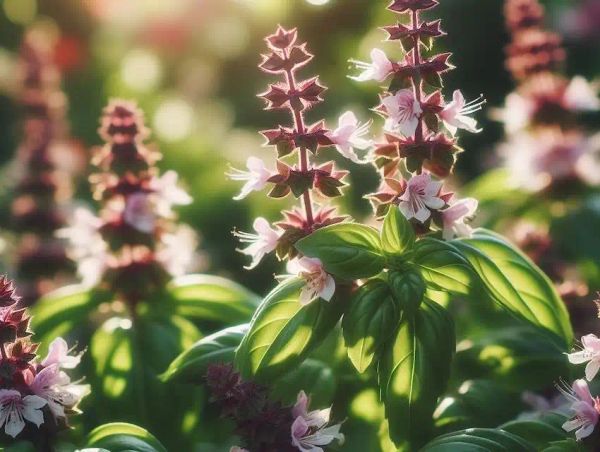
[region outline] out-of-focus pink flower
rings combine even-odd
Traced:
[[[234,446],[232,447],[231,447],[229,452],[250,452],[246,449],[242,448],[238,446]]]
[[[482,130],[477,127],[477,121],[469,116],[474,113],[481,110],[486,102],[482,95],[474,100],[467,103],[461,91],[456,89],[453,94],[453,100],[444,108],[440,114],[441,119],[443,120],[444,124],[451,134],[455,135],[458,129],[463,129],[476,134]]]
[[[107,245],[100,234],[99,229],[103,223],[101,219],[97,217],[88,210],[83,208],[77,208],[74,212],[69,226],[57,231],[57,236],[69,240],[68,253],[71,258],[77,262],[77,270],[84,286],[93,286],[98,282],[106,265],[108,257]]]
[[[339,119],[339,123],[338,128],[328,134],[331,141],[335,144],[338,151],[345,157],[356,163],[366,163],[358,157],[354,149],[358,149],[362,150],[366,149],[371,145],[370,141],[363,138],[369,131],[370,123],[360,124],[354,113],[350,111],[343,114]]]
[[[198,245],[198,238],[196,233],[191,227],[182,224],[176,227],[175,231],[162,234],[160,246],[156,253],[156,258],[171,276],[181,276],[194,269],[198,256],[196,252]]]
[[[172,207],[176,205],[189,205],[193,200],[187,192],[178,186],[178,175],[174,170],[169,170],[160,177],[155,177],[150,182],[150,188],[154,191],[155,197],[155,205],[156,213],[160,216],[168,218],[173,215]]]
[[[340,433],[341,423],[329,427],[330,415],[331,409],[308,411],[309,400],[303,390],[298,395],[297,402],[292,411],[292,415],[295,419],[291,428],[292,444],[303,452],[323,452],[322,446],[328,445],[336,440],[343,444],[344,439],[344,435]]]
[[[570,82],[564,94],[564,102],[567,108],[578,111],[595,111],[600,109],[600,100],[598,97],[598,89],[593,87],[584,77],[576,76]]]
[[[69,348],[65,340],[60,337],[58,337],[50,343],[48,354],[41,363],[45,367],[53,365],[57,365],[62,368],[69,369],[75,368],[80,362],[81,358],[81,354],[75,355],[69,355]]]
[[[26,427],[25,419],[38,427],[44,423],[44,416],[41,409],[46,405],[47,401],[36,395],[28,395],[23,397],[19,391],[12,389],[0,389],[0,427],[4,426],[5,433],[14,438]]]
[[[140,231],[149,234],[155,230],[157,217],[154,206],[148,193],[140,192],[127,196],[123,213],[123,219],[127,224]]]
[[[396,94],[383,97],[381,101],[387,115],[385,125],[385,129],[393,132],[398,131],[402,134],[407,137],[414,135],[419,122],[419,119],[423,111],[420,104],[416,98],[412,89],[405,89],[397,92]]]
[[[562,427],[565,431],[569,432],[576,430],[575,434],[577,441],[581,440],[592,434],[599,419],[600,399],[592,397],[587,384],[585,380],[579,379],[574,382],[571,388],[558,387],[562,394],[568,399],[571,404],[570,409],[573,414],[572,418],[563,424]]]
[[[290,261],[287,268],[290,274],[296,275],[304,279],[306,283],[301,292],[299,302],[303,305],[309,304],[317,298],[321,298],[329,302],[334,295],[336,286],[333,277],[324,270],[322,263],[319,259],[315,258],[301,257]]]
[[[595,377],[600,369],[600,340],[595,334],[589,334],[580,338],[584,349],[568,354],[569,363],[578,364],[587,363],[585,370],[586,379],[591,382]]]
[[[463,237],[467,237],[471,235],[472,229],[465,221],[473,217],[478,207],[478,201],[473,198],[466,198],[456,202],[445,209],[441,211],[443,223],[443,238],[446,240],[451,240],[454,236]]]
[[[280,232],[270,226],[269,222],[265,218],[259,217],[253,222],[253,228],[256,232],[256,234],[241,232],[235,232],[234,235],[238,238],[240,242],[250,244],[245,248],[238,251],[251,257],[252,261],[250,265],[244,268],[253,269],[258,265],[265,255],[274,251],[277,247],[280,236]]]
[[[231,171],[226,175],[231,179],[237,181],[244,181],[246,182],[241,191],[233,200],[240,200],[246,197],[253,191],[259,191],[263,189],[271,176],[271,172],[266,167],[263,161],[255,157],[250,156],[247,160],[247,164],[248,171],[239,170],[231,167]]]
[[[369,63],[353,60],[349,60],[356,68],[362,70],[363,72],[357,76],[351,77],[350,78],[358,82],[374,80],[378,82],[382,82],[393,72],[393,64],[382,50],[376,48],[371,51],[371,63]]]
[[[430,217],[431,213],[430,209],[436,210],[444,207],[445,201],[439,197],[440,190],[442,186],[442,182],[432,180],[430,173],[422,173],[422,174],[414,176],[408,181],[405,192],[399,198],[399,209],[408,220],[414,218],[423,223]]]

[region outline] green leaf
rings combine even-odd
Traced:
[[[189,275],[175,279],[170,283],[167,290],[176,303],[176,312],[183,317],[195,319],[214,321],[227,325],[238,324],[248,322],[259,303],[260,299],[254,294],[243,287],[227,279],[215,276],[203,275]]]
[[[412,313],[416,311],[419,307],[424,298],[426,286],[421,274],[410,268],[408,268],[402,271],[392,270],[388,272],[388,282],[395,300],[399,305],[402,310]]]
[[[414,251],[413,261],[420,272],[428,287],[434,290],[449,292],[449,293],[463,295],[470,294],[477,285],[477,279],[469,263],[463,256],[460,250],[451,244],[443,241],[431,238],[425,238],[417,242]]]
[[[299,303],[300,292],[305,283],[303,279],[291,278],[280,283],[263,301],[252,320],[249,331],[245,336],[236,353],[235,362],[243,376],[266,380],[279,377],[300,364],[306,357],[327,335],[336,324],[341,316],[341,305],[347,293],[339,287],[333,299],[328,302],[321,299],[316,300],[305,306]]]
[[[47,346],[55,337],[65,335],[82,326],[96,307],[102,303],[112,301],[113,296],[110,292],[91,289],[82,285],[71,285],[46,294],[31,308],[32,316],[32,328],[36,333],[35,339]]]
[[[564,440],[551,443],[547,448],[544,448],[542,452],[583,452],[587,449],[575,440],[571,438]]]
[[[123,423],[111,423],[100,426],[95,429],[87,436],[86,447],[91,448],[101,448],[106,449],[112,452],[128,452],[132,451],[141,452],[167,452],[167,450],[153,435],[146,430],[133,424]]]
[[[106,423],[114,418],[114,414],[118,413],[119,419],[128,422],[134,422],[153,431],[161,439],[171,441],[166,445],[171,449],[189,447],[188,439],[182,432],[186,416],[198,410],[199,398],[196,388],[187,388],[183,391],[175,391],[168,385],[163,384],[157,377],[181,351],[193,345],[199,338],[199,334],[194,325],[184,319],[174,316],[156,319],[148,316],[139,316],[133,323],[130,319],[114,317],[107,320],[96,332],[91,340],[89,356],[93,361],[94,373],[91,377],[94,418]],[[179,435],[172,435],[175,430]]]
[[[472,238],[457,240],[453,242],[470,263],[482,281],[487,291],[494,301],[517,317],[525,320],[557,336],[560,340],[563,351],[567,351],[573,339],[573,333],[567,310],[551,282],[535,264],[501,237],[491,232],[481,229],[476,231]]]
[[[415,242],[415,233],[411,224],[397,208],[391,208],[388,212],[384,220],[383,227],[381,233],[381,245],[384,252],[387,256],[402,256],[414,246]]]
[[[423,452],[436,452],[477,451],[500,452],[535,452],[536,449],[528,442],[513,434],[500,429],[494,429],[472,428],[443,435],[433,440],[420,450]]]
[[[563,376],[570,374],[570,368],[567,357],[561,347],[544,335],[540,335],[538,330],[533,327],[519,327],[506,328],[487,334],[482,338],[470,340],[460,347],[460,352],[456,355],[457,371],[461,378],[485,378],[494,380],[498,384],[518,391],[543,389],[551,386]]]
[[[278,400],[285,404],[292,404],[296,402],[297,394],[302,390],[306,391],[309,395],[313,406],[327,406],[332,404],[336,388],[336,380],[332,369],[326,363],[312,359],[307,359],[298,367],[275,382],[271,391],[271,395],[274,400]]]
[[[375,276],[383,270],[385,264],[378,231],[371,227],[353,223],[343,223],[329,226],[318,230],[296,243],[296,248],[304,255],[321,260],[326,271],[342,279],[353,280]]]
[[[389,344],[380,361],[378,370],[380,386],[390,430],[390,437],[399,448],[407,450],[415,450],[427,441],[432,425],[432,417],[438,397],[442,394],[449,378],[451,362],[455,347],[455,337],[452,321],[449,315],[441,306],[426,300],[417,313],[404,319],[395,340]]]
[[[544,418],[538,419],[530,419],[516,420],[505,423],[500,428],[516,435],[528,441],[536,447],[536,450],[542,450],[554,442],[567,440],[569,434],[561,428],[544,421]],[[567,416],[561,415],[563,422],[567,420]]]
[[[347,346],[348,356],[357,370],[362,374],[371,365],[387,341],[394,333],[398,326],[400,318],[400,310],[393,298],[389,287],[385,281],[377,279],[369,281],[355,292],[351,299],[349,308],[342,321],[344,339]]]
[[[215,363],[230,363],[234,361],[235,351],[240,344],[245,334],[248,330],[248,325],[242,325],[228,328],[201,339],[190,348],[181,353],[169,366],[167,370],[160,377],[163,382],[167,382],[174,381],[178,382],[195,383],[199,382],[205,374],[209,365]]]
[[[512,392],[502,387],[492,380],[469,380],[461,384],[457,391],[447,396],[441,400],[434,414],[436,433],[446,433],[471,427],[496,427],[501,423],[513,419],[527,409],[521,399],[522,392]],[[503,400],[501,404],[496,402]]]

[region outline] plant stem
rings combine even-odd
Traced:
[[[303,202],[306,214],[306,220],[310,228],[314,224],[314,220],[311,196],[308,188],[303,194]],[[306,133],[304,121],[301,111],[296,109],[292,106],[289,107],[293,114],[296,132],[302,134]],[[308,171],[308,150],[304,147],[299,148],[299,161],[300,171],[304,173]],[[296,85],[294,75],[292,69],[286,69],[286,77],[289,89],[293,93],[296,89]],[[287,51],[284,51],[284,56],[286,60],[288,58]]]
[[[422,79],[420,73],[416,73],[413,77],[413,84],[415,99],[420,105],[422,101]],[[413,63],[415,67],[419,67],[421,63],[420,42],[418,34],[414,34],[413,37],[414,44]],[[415,143],[419,143],[424,141],[423,130],[423,125],[422,114],[418,118],[418,122],[415,134]],[[419,24],[418,11],[414,10],[412,13],[411,27],[413,31],[418,30]]]

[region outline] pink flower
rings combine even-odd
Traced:
[[[316,258],[301,257],[293,260],[288,263],[288,271],[292,274],[296,275],[304,279],[307,282],[301,292],[299,302],[303,305],[308,305],[317,298],[321,298],[329,302],[335,293],[335,282],[332,276],[325,271],[320,260]]]
[[[503,109],[498,109],[493,111],[493,115],[494,119],[503,122],[507,133],[511,134],[515,133],[524,128],[528,125],[535,110],[535,106],[533,102],[518,93],[513,92],[506,97],[505,105]]]
[[[366,163],[360,160],[354,150],[354,148],[364,150],[370,146],[370,141],[363,138],[361,138],[369,132],[370,122],[361,125],[353,112],[348,111],[339,118],[339,124],[337,129],[329,133],[329,137],[334,143],[338,151],[345,157],[356,163]]]
[[[77,272],[82,280],[82,284],[86,286],[93,286],[98,282],[106,265],[108,257],[107,245],[100,234],[99,229],[103,224],[101,219],[92,214],[89,210],[82,208],[77,208],[74,212],[70,225],[57,231],[56,235],[69,241],[68,253],[71,258],[77,262]]]
[[[482,130],[478,129],[476,120],[467,116],[481,110],[486,102],[482,95],[473,101],[466,103],[463,95],[460,90],[455,90],[453,94],[453,101],[446,105],[440,114],[440,116],[446,127],[452,135],[456,134],[458,128],[463,129],[476,134]]]
[[[81,358],[81,354],[73,356],[69,355],[69,351],[70,351],[66,342],[63,338],[59,337],[52,341],[49,347],[48,355],[46,357],[41,363],[43,366],[47,367],[55,364],[62,368],[69,369],[75,368],[80,362]]]
[[[165,233],[161,235],[161,245],[156,254],[156,258],[164,267],[171,276],[180,276],[191,270],[196,266],[198,256],[196,252],[198,245],[198,238],[196,232],[190,227],[186,225],[178,225],[176,229],[172,232]]]
[[[363,70],[363,72],[357,76],[351,77],[350,78],[358,82],[374,80],[378,82],[382,82],[393,72],[393,64],[382,50],[376,48],[371,51],[371,63],[369,63],[353,60],[349,61],[357,68]]]
[[[478,200],[471,198],[466,198],[456,202],[447,208],[441,211],[443,223],[443,238],[446,240],[451,240],[454,236],[463,237],[467,237],[471,235],[473,229],[464,221],[473,217],[478,207]]]
[[[59,417],[65,417],[65,408],[74,409],[81,399],[89,393],[89,385],[72,384],[69,377],[66,373],[62,372],[57,364],[52,365],[44,368],[37,373],[30,387],[35,394],[45,400],[54,416]]]
[[[247,165],[248,171],[244,171],[231,168],[231,172],[227,173],[227,175],[230,179],[238,181],[247,181],[238,195],[232,199],[236,200],[240,200],[246,197],[253,191],[259,191],[263,189],[271,176],[271,172],[266,167],[263,161],[255,157],[249,157],[247,160]]]
[[[155,202],[156,213],[160,216],[167,218],[171,217],[173,215],[172,208],[175,205],[188,205],[193,201],[190,195],[184,190],[177,185],[178,175],[175,171],[169,170],[160,177],[154,177],[150,182],[150,188],[154,191],[155,195],[156,203]]]
[[[326,426],[329,422],[331,409],[317,410],[308,412],[309,399],[302,390],[298,395],[297,403],[292,410],[292,415],[295,419],[291,428],[292,444],[303,452],[324,452],[320,446],[325,446],[337,440],[342,444],[344,440],[344,435],[340,433],[341,424],[337,424],[332,426]]]
[[[257,234],[241,232],[235,232],[234,235],[238,238],[240,242],[250,244],[239,252],[252,257],[252,261],[250,265],[244,268],[253,269],[258,265],[265,255],[271,253],[277,248],[280,237],[280,232],[272,228],[266,219],[259,217],[253,222],[253,227]]]
[[[582,337],[581,340],[584,349],[568,354],[568,359],[571,364],[578,364],[587,363],[585,370],[586,379],[591,382],[595,377],[600,369],[600,340],[595,334],[589,334]]]
[[[587,384],[582,378],[574,382],[572,388],[567,388],[558,387],[559,391],[566,397],[571,404],[570,409],[573,413],[573,417],[562,425],[563,429],[568,432],[576,430],[575,435],[578,441],[592,434],[599,419],[600,399],[592,397]]]
[[[382,98],[382,104],[388,116],[385,125],[385,129],[391,131],[398,131],[407,137],[414,135],[419,122],[419,118],[423,112],[420,104],[416,98],[412,89],[399,90],[395,95],[390,95]]]
[[[564,97],[564,101],[567,107],[577,111],[595,111],[600,109],[600,100],[598,97],[598,90],[594,87],[584,78],[580,76],[577,76],[572,79],[565,92]]]
[[[250,452],[246,449],[242,448],[238,446],[234,446],[232,447],[231,447],[229,452]]]
[[[442,186],[442,182],[432,180],[430,173],[423,173],[419,175],[414,176],[408,181],[406,189],[404,193],[400,198],[399,209],[408,220],[414,218],[423,223],[430,217],[431,213],[430,209],[439,210],[446,204],[439,196],[440,190]]]
[[[11,389],[0,389],[0,427],[4,425],[4,429],[6,434],[14,438],[24,429],[26,420],[34,424],[38,427],[44,423],[44,416],[41,408],[46,405],[46,401],[42,398],[36,395],[28,395],[23,398],[19,391]]]
[[[149,194],[142,192],[138,192],[127,196],[125,206],[123,213],[123,220],[129,225],[141,232],[149,234],[154,231],[157,217],[152,203]]]

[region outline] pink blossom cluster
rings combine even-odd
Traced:
[[[49,346],[47,357],[40,359],[37,355],[38,344],[31,342],[29,338],[33,333],[29,330],[30,318],[25,310],[17,307],[19,300],[12,283],[5,277],[0,277],[0,427],[9,437],[30,440],[37,444],[45,444],[61,430],[68,428],[68,416],[77,412],[77,405],[82,398],[90,392],[87,385],[72,382],[65,370],[73,369],[80,363],[80,355],[72,355],[67,343],[61,338],[55,339]]]
[[[512,185],[531,192],[544,191],[559,195],[565,185],[598,185],[600,181],[600,167],[597,155],[600,150],[600,134],[592,135],[579,124],[578,117],[583,114],[599,110],[598,87],[579,76],[568,79],[560,73],[560,63],[565,59],[559,36],[546,31],[543,24],[544,10],[537,0],[506,0],[507,25],[513,39],[507,49],[507,67],[518,83],[516,90],[507,96],[504,108],[497,113],[496,117],[504,123],[507,135],[506,142],[500,146],[499,151],[509,171]]]
[[[372,49],[370,62],[351,61],[360,73],[352,78],[357,81],[389,82],[389,87],[380,95],[380,104],[374,109],[385,119],[383,139],[374,143],[371,158],[381,173],[382,181],[378,192],[368,196],[374,207],[377,217],[382,218],[390,208],[398,208],[413,224],[417,232],[441,231],[445,239],[470,234],[469,220],[474,216],[478,202],[474,199],[454,200],[454,194],[444,189],[445,179],[452,173],[457,156],[461,151],[457,144],[456,133],[460,129],[475,133],[480,132],[472,115],[481,109],[485,101],[481,96],[469,103],[459,89],[454,92],[451,100],[446,100],[441,92],[443,75],[454,67],[449,63],[450,53],[426,55],[431,49],[433,40],[444,35],[440,20],[427,21],[421,18],[421,12],[437,7],[438,1],[421,1],[395,0],[388,6],[389,10],[408,17],[401,23],[385,27],[389,41],[400,42],[404,55],[401,61],[391,60],[382,49]]]
[[[326,147],[334,147],[344,157],[356,163],[366,163],[366,153],[371,143],[366,137],[371,123],[361,123],[353,112],[346,112],[339,118],[338,127],[332,130],[328,129],[324,121],[307,124],[305,115],[306,111],[322,101],[322,94],[326,89],[317,77],[299,81],[297,72],[314,58],[305,45],[298,43],[297,31],[279,27],[275,33],[265,39],[270,53],[264,55],[260,67],[266,73],[280,76],[283,81],[269,86],[268,90],[260,95],[267,103],[266,110],[284,109],[289,111],[293,124],[261,132],[267,141],[265,145],[274,147],[277,153],[275,169],[271,169],[258,157],[252,156],[247,159],[247,170],[230,169],[228,177],[244,184],[240,192],[234,199],[242,199],[254,192],[270,187],[269,198],[282,198],[291,195],[301,200],[301,206],[283,213],[283,219],[273,224],[260,216],[253,222],[254,233],[236,231],[234,235],[246,246],[240,251],[251,258],[249,269],[256,267],[266,255],[276,252],[278,259],[289,259],[288,272],[302,278],[307,282],[301,294],[300,303],[307,304],[320,298],[329,301],[335,293],[335,280],[325,272],[319,260],[300,256],[294,246],[297,241],[318,229],[345,220],[344,216],[337,215],[335,208],[327,206],[327,200],[341,195],[341,190],[346,184],[343,180],[347,173],[336,168],[333,161],[318,165],[312,160]],[[297,157],[297,163],[290,162],[290,157]]]
[[[170,277],[183,274],[194,264],[196,236],[188,226],[175,224],[174,206],[191,204],[191,197],[178,186],[178,175],[173,171],[167,171],[161,177],[155,164],[160,157],[159,153],[143,144],[149,133],[144,125],[142,112],[131,102],[113,99],[105,109],[99,133],[107,143],[96,151],[93,162],[101,171],[91,176],[95,189],[95,197],[102,202],[103,207],[99,217],[82,208],[75,210],[70,226],[59,231],[59,235],[69,240],[71,257],[78,263],[78,269],[84,284],[93,285],[102,282],[109,284],[114,291],[123,294],[127,300],[132,302],[144,296],[144,291],[160,288]]]

